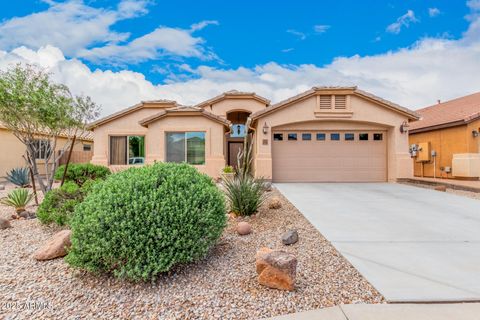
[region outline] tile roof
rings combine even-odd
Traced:
[[[223,124],[230,127],[231,122],[224,118],[207,111],[201,108],[189,106],[179,106],[174,108],[165,109],[153,115],[143,119],[139,121],[140,125],[145,126],[163,117],[171,114],[172,115],[184,113],[198,113],[201,115]]]
[[[88,130],[82,130],[77,132],[77,139],[85,141],[93,141],[94,139],[94,134],[92,131]],[[72,134],[68,133],[64,132],[66,133],[60,133],[59,136],[62,137],[69,138],[67,137],[72,137]],[[4,125],[4,124],[0,122],[0,129],[10,130]],[[37,134],[42,135],[42,131]]]
[[[260,96],[253,92],[247,92],[235,90],[230,90],[212,98],[204,101],[195,105],[194,107],[201,108],[205,107],[209,105],[217,102],[229,97],[239,97],[248,96],[255,99],[268,105],[270,104],[270,100]]]
[[[412,133],[416,132],[432,130],[437,128],[448,127],[465,124],[477,119],[480,119],[480,92],[478,92],[473,94],[458,98],[417,110],[417,112],[422,116],[421,120],[414,122],[410,125],[409,131]]]
[[[312,96],[318,92],[325,91],[349,91],[354,94],[365,98],[373,100],[395,111],[400,112],[406,114],[413,120],[419,119],[419,115],[413,111],[409,109],[384,99],[365,91],[359,89],[355,86],[351,87],[335,86],[319,86],[313,87],[311,89],[294,96],[270,106],[260,111],[255,112],[252,116],[253,119],[259,118],[263,115],[271,112],[275,110],[283,107],[293,102]]]

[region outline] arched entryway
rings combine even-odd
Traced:
[[[227,113],[227,118],[232,124],[232,129],[230,133],[227,137],[227,164],[236,167],[238,154],[243,148],[244,138],[248,130],[245,125],[248,117],[252,113],[244,110],[238,110]]]

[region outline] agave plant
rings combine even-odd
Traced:
[[[224,185],[227,198],[230,204],[230,208],[236,215],[246,216],[254,214],[265,200],[265,192],[267,188],[267,183],[263,180],[254,178],[250,175],[238,175],[232,180],[225,180]]]
[[[28,168],[15,168],[8,172],[7,175],[6,179],[10,182],[22,188],[24,188],[30,185],[29,170]]]
[[[15,208],[17,212],[21,212],[25,210],[26,206],[32,201],[34,195],[30,193],[28,189],[22,188],[18,188],[20,189],[15,189],[10,192],[7,197],[0,199],[0,203],[11,207]]]

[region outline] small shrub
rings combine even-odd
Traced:
[[[68,165],[67,171],[65,177],[65,181],[70,181],[75,182],[78,186],[82,186],[87,180],[95,180],[99,179],[103,180],[111,173],[108,167],[86,163],[72,163]],[[55,180],[61,180],[65,170],[65,165],[60,165],[62,166],[58,167],[55,173]]]
[[[61,225],[68,225],[77,205],[81,202],[96,183],[94,180],[87,180],[81,188],[75,183],[71,181],[67,182],[60,188],[50,190],[45,196],[37,211],[37,216],[41,223],[47,224],[54,223]]]
[[[0,201],[2,204],[15,208],[17,212],[19,212],[24,211],[26,207],[32,200],[34,195],[30,193],[28,189],[21,188],[19,189],[15,189],[10,192],[7,197],[2,198]]]
[[[194,261],[205,256],[212,245],[217,241],[226,225],[226,219],[224,197],[211,178],[198,172],[195,168],[186,164],[158,163],[153,165],[128,169],[110,176],[101,184],[101,188],[95,186],[85,199],[76,209],[70,225],[72,230],[72,248],[65,260],[71,265],[93,272],[107,272],[119,277],[134,280],[154,279],[158,274],[170,270],[173,266]]]
[[[234,170],[233,166],[225,166],[223,169],[223,173],[235,173],[235,168]]]
[[[29,168],[15,168],[8,172],[7,171],[6,178],[7,180],[12,183],[22,188],[28,187],[30,184]]]
[[[240,175],[231,180],[224,181],[224,184],[227,198],[229,201],[231,211],[238,215],[245,216],[254,214],[258,209],[265,199],[266,184],[263,180],[254,178],[249,175],[242,176]]]

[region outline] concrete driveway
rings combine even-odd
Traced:
[[[384,296],[389,302],[452,301],[480,301],[480,201],[443,192],[397,184],[377,183],[336,184],[332,183],[280,183],[275,185],[304,215]]]

